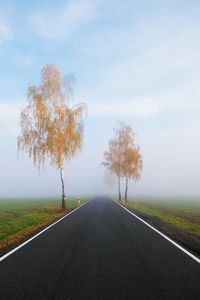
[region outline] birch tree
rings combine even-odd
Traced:
[[[109,171],[117,177],[118,189],[118,198],[120,202],[121,200],[121,186],[122,168],[122,156],[120,150],[120,145],[118,140],[116,139],[111,139],[108,144],[108,146],[109,150],[104,152],[104,161],[102,164],[106,167],[107,167]]]
[[[118,186],[118,198],[120,202],[121,200],[121,179],[123,175],[123,134],[121,129],[123,125],[124,124],[120,122],[118,127],[114,128],[115,137],[108,142],[108,151],[104,151],[104,161],[102,164],[110,170],[110,172],[114,174],[117,178]]]
[[[65,209],[66,204],[65,203],[66,198],[64,178],[64,161],[69,160],[81,150],[83,137],[83,117],[86,113],[86,106],[83,102],[73,106],[70,105],[72,94],[73,75],[70,75],[64,78],[61,77],[61,73],[58,67],[52,64],[50,64],[43,67],[41,71],[41,84],[38,86],[32,85],[28,87],[27,94],[28,103],[26,106],[21,112],[20,121],[21,132],[18,138],[18,150],[25,151],[28,155],[34,161],[34,165],[41,169],[44,165],[45,161],[49,160],[51,164],[59,170],[60,174],[62,190],[62,209]]]
[[[131,147],[126,149],[124,153],[123,170],[123,175],[125,178],[125,202],[127,202],[128,188],[128,183],[130,179],[133,179],[135,181],[140,179],[140,175],[142,168],[142,159],[139,148],[140,147],[133,146]]]
[[[135,180],[135,181],[140,179],[140,175],[142,168],[142,156],[141,156],[139,147],[135,145],[135,134],[132,127],[124,124],[125,123],[120,123],[120,126],[118,130],[119,132],[118,136],[121,136],[122,158],[122,177],[125,178],[125,202],[127,202],[128,188],[128,183],[130,179]]]
[[[103,165],[109,169],[113,174],[115,174],[118,180],[118,189],[119,201],[121,201],[121,178],[125,178],[126,183],[125,192],[125,201],[127,201],[128,185],[128,181],[131,179],[137,180],[140,178],[140,174],[142,167],[142,158],[140,154],[139,149],[135,144],[135,134],[131,126],[126,125],[122,122],[119,122],[118,127],[114,129],[115,137],[109,141],[108,146],[109,150],[104,152],[104,160]]]

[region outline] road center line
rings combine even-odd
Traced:
[[[141,218],[139,217],[128,209],[116,201],[112,199],[112,200],[133,216],[142,222],[156,232],[167,240],[182,251],[183,252],[189,256],[194,260],[199,263],[200,263],[200,259],[191,253],[174,241],[168,237],[152,226]]]

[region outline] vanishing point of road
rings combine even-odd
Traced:
[[[200,264],[187,255],[139,220],[130,214],[115,202],[105,197],[100,197],[90,201],[80,208],[9,256],[0,263],[0,300],[13,300],[74,299],[89,300],[108,299],[121,300],[126,299],[169,300],[200,299]]]

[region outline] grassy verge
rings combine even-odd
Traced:
[[[35,199],[26,199],[22,200],[18,199],[0,199],[0,250],[8,248],[29,236],[32,234],[60,217],[70,211],[87,201],[86,199],[80,199],[80,204],[77,199],[69,199],[67,203],[67,208],[64,212],[60,210],[60,202],[56,199],[45,199],[41,200]]]
[[[133,200],[126,203],[120,202],[128,208],[132,208],[136,211],[148,216],[158,219],[174,226],[178,229],[180,229],[186,232],[194,235],[200,237],[200,201],[180,200],[164,200],[162,201],[150,199],[150,200],[135,201]]]

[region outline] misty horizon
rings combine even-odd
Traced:
[[[131,181],[129,185],[129,197],[171,197],[196,198],[200,197],[199,171],[200,167],[199,155],[200,151],[200,89],[199,80],[200,76],[199,59],[200,52],[199,21],[200,3],[149,0],[151,1],[138,3],[131,1],[124,3],[117,1],[109,3],[103,0],[75,0],[48,4],[46,9],[47,1],[30,3],[23,1],[18,5],[9,1],[2,3],[0,11],[0,55],[2,62],[0,81],[1,92],[0,97],[0,135],[1,139],[0,154],[0,197],[39,197],[61,195],[59,172],[47,163],[40,173],[26,154],[20,154],[17,158],[17,137],[20,131],[19,122],[21,109],[27,105],[26,94],[29,84],[38,84],[42,66],[51,63],[58,65],[63,75],[74,73],[76,80],[73,103],[86,102],[88,109],[88,115],[84,120],[85,127],[82,152],[65,164],[66,195],[102,195],[106,194],[117,195],[117,185],[109,188],[104,179],[105,168],[101,165],[104,151],[108,150],[108,142],[114,135],[113,129],[119,120],[131,126],[136,134],[136,143],[140,148],[143,159],[143,168],[139,182]]]

